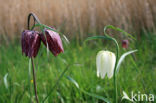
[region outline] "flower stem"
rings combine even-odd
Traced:
[[[117,69],[116,71],[119,55],[119,47],[118,43],[115,38],[111,37],[104,31],[105,36],[96,36],[90,37],[85,40],[86,41],[94,39],[102,39],[111,40],[115,43],[116,49],[116,60],[115,65],[113,79],[114,77],[114,101],[116,101],[112,103],[118,103],[118,99],[117,86],[117,78],[116,73]]]
[[[118,61],[119,53],[119,46],[117,42],[114,38],[112,38],[114,42],[116,45],[116,60],[114,72],[114,95],[115,103],[118,103],[118,98],[117,87],[117,83],[116,70]]]
[[[113,75],[114,81],[114,98],[115,102],[113,103],[118,103],[118,98],[117,87],[117,83],[116,70],[119,56],[119,46],[117,41],[115,41],[117,40],[109,36],[105,33],[105,34],[109,39],[110,37],[110,41],[111,40],[115,43],[116,47],[116,61],[114,71],[114,77]]]
[[[117,86],[116,77],[116,73],[114,73],[114,97],[115,103],[119,103],[117,101],[118,96],[117,93]]]
[[[31,87],[31,81],[30,83],[31,79],[31,59],[29,59],[29,65],[28,74],[28,78],[29,90],[30,98],[30,102],[28,103],[32,103],[32,99],[31,96],[32,98]]]
[[[39,20],[35,14],[34,13],[30,13],[28,16],[28,25],[27,26],[29,31],[30,29],[30,21],[31,15],[33,17],[34,21],[34,26],[36,21],[40,26],[41,24]],[[32,29],[33,29],[33,28],[32,27]]]
[[[33,77],[34,89],[35,94],[36,102],[39,103],[37,93],[37,91],[36,78],[34,66],[33,59],[31,56],[32,65],[33,69]]]

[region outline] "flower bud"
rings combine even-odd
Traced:
[[[64,51],[61,39],[58,33],[51,30],[45,29],[45,37],[42,33],[40,36],[41,36],[41,39],[46,47],[47,47],[47,45],[48,43],[48,49],[52,52],[54,56],[57,56],[59,53],[64,52]],[[46,36],[46,40],[45,38]],[[47,43],[46,42],[47,40]]]
[[[22,45],[22,55],[24,52],[26,56],[31,57],[36,57],[37,54],[39,50],[41,41],[39,34],[37,31],[24,30],[22,33],[21,43]]]
[[[107,73],[108,78],[112,78],[113,74],[114,74],[114,70],[115,66],[116,58],[115,54],[109,51],[105,51],[101,50],[103,51],[99,51],[96,58],[96,62],[97,72],[97,76],[102,78],[103,79]]]
[[[128,48],[128,44],[129,44],[128,40],[123,40],[122,43],[122,48]]]

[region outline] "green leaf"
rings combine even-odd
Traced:
[[[111,103],[108,99],[98,95],[91,93],[85,91],[81,89],[82,92],[88,95],[101,100],[107,103]]]
[[[68,45],[69,43],[69,41],[65,35],[57,30],[54,29],[46,25],[42,24],[41,25],[41,26],[52,31],[56,32],[60,35],[63,40],[63,42],[67,43]]]
[[[59,33],[62,37],[63,35],[63,33],[59,32],[59,31],[52,28],[46,25],[42,24],[41,24],[43,27],[53,31]]]
[[[67,65],[66,67],[57,80],[52,88],[49,92],[47,96],[43,99],[42,103],[44,103],[54,90],[58,85],[60,81],[65,74],[68,70],[71,65],[71,64]]]
[[[78,84],[74,79],[69,76],[67,76],[67,79],[75,85],[79,90],[85,94],[89,95],[90,96],[101,100],[107,103],[111,103],[108,99],[101,96],[97,95],[93,93],[90,93],[80,88]]]
[[[136,40],[132,35],[119,28],[115,27],[111,25],[108,25],[104,27],[104,33],[107,34],[106,31],[108,29],[112,29],[120,32],[127,36],[128,36],[133,39]]]
[[[125,57],[137,51],[138,50],[131,50],[133,51],[129,51],[123,54],[120,58],[117,65],[116,72],[118,73],[119,72],[119,68]]]
[[[112,40],[112,38],[107,36],[91,36],[93,37],[88,37],[84,42],[95,39],[103,39],[108,40]]]
[[[79,89],[79,86],[77,82],[72,78],[68,76],[67,75],[67,79],[70,81]]]
[[[29,70],[28,74],[30,77],[31,79],[31,59],[29,59],[29,68],[28,72]]]
[[[8,89],[8,82],[7,81],[8,73],[6,73],[3,79],[4,79],[4,83],[6,88]]]
[[[56,93],[58,96],[61,102],[61,103],[65,103],[63,98],[59,92],[56,92]]]
[[[41,27],[43,25],[39,24],[34,24],[30,30],[32,30],[36,27]]]

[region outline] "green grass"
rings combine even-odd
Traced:
[[[115,52],[115,48],[111,41],[106,41],[102,42],[97,40],[95,41],[90,41],[85,45],[77,46],[73,40],[68,46],[64,45],[65,51],[64,53],[59,55],[60,56],[54,57],[50,52],[48,60],[47,57],[46,50],[44,46],[41,47],[38,55],[35,59],[35,68],[37,67],[36,71],[37,81],[37,86],[39,101],[42,101],[43,99],[49,92],[62,72],[67,66],[67,65],[77,63],[76,65],[71,65],[69,69],[59,83],[46,102],[49,103],[102,103],[102,101],[87,95],[82,92],[73,84],[65,77],[69,76],[75,80],[76,80],[80,87],[82,89],[88,92],[107,98],[113,102],[113,78],[109,80],[106,76],[103,80],[96,77],[96,68],[95,61],[96,55],[99,50],[106,49]],[[139,49],[134,55],[127,56],[125,60],[122,64],[118,76],[118,94],[119,96],[118,101],[120,102],[123,95],[121,91],[126,91],[129,96],[132,90],[137,94],[139,90],[141,93],[152,94],[156,94],[156,77],[155,79],[156,73],[156,37],[152,34],[148,34],[141,38],[142,40],[135,42],[130,42],[129,49],[127,50],[122,49],[120,43],[120,55],[126,51],[134,49]],[[27,103],[30,101],[30,97],[32,94],[32,100],[35,101],[34,91],[33,88],[33,84],[31,83],[30,93],[29,90],[29,85],[28,76],[29,68],[28,70],[29,64],[29,60],[26,56],[22,56],[20,42],[16,42],[9,45],[1,45],[0,50],[0,103]],[[7,89],[4,83],[4,76],[8,73],[7,81],[8,85]],[[125,100],[122,100],[123,103],[129,103]],[[148,35],[153,35],[151,37]],[[32,74],[31,77],[32,80]]]

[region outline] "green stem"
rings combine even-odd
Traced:
[[[115,65],[113,79],[114,77],[114,97],[115,103],[119,103],[116,101],[118,100],[118,96],[117,93],[118,95],[117,90],[117,83],[116,70],[119,56],[119,46],[116,40],[117,39],[115,39],[111,37],[105,32],[104,31],[105,36],[95,36],[87,38],[85,41],[96,39],[102,39],[111,40],[115,43],[116,47],[116,60]]]
[[[111,37],[107,35],[109,34],[106,34],[106,32],[104,32],[106,36],[106,37],[111,38],[111,40],[115,43],[116,47],[116,61],[114,71],[114,77],[113,75],[114,83],[114,97],[115,103],[118,103],[118,98],[117,87],[117,83],[116,70],[117,65],[119,56],[119,46],[117,41],[115,41],[117,40]]]
[[[116,47],[116,60],[114,72],[114,78],[113,76],[114,80],[114,91],[115,103],[118,103],[118,98],[117,87],[117,83],[116,70],[117,65],[118,61],[119,53],[119,46],[116,40],[113,38],[114,43],[115,41]]]
[[[30,27],[30,21],[31,15],[33,17],[34,21],[34,25],[33,25],[34,27],[36,21],[38,24],[41,24],[39,20],[35,14],[34,13],[30,13],[28,16],[28,26],[27,24],[28,28],[29,31]],[[33,30],[35,28],[30,29]]]
[[[32,66],[33,72],[33,76],[34,90],[35,94],[36,102],[39,103],[37,94],[37,90],[36,79],[35,70],[32,56],[31,58]],[[32,26],[31,30],[33,30],[36,24],[35,24],[37,21],[38,25],[42,25],[41,24],[39,20],[35,14],[34,13],[30,13],[28,16],[28,26],[27,24],[28,30],[30,30],[30,21],[31,15],[33,17],[34,21],[33,28]],[[29,80],[30,78],[30,72],[29,74]],[[30,84],[30,79],[29,81],[29,86]],[[30,85],[29,88],[30,90]],[[31,96],[31,91],[30,94]],[[30,67],[29,68],[30,70]],[[31,100],[31,97],[30,98]]]
[[[39,103],[38,98],[37,91],[36,78],[35,71],[34,67],[33,58],[31,58],[33,70],[33,77],[34,89],[35,94],[36,102]]]
[[[30,83],[31,79],[30,80],[31,76],[31,59],[29,59],[29,64],[28,77],[29,89],[30,99],[30,103],[32,103],[32,99],[31,96],[32,98],[31,89],[31,81]]]
[[[105,32],[105,36],[95,36],[87,38],[85,41],[96,39],[104,39],[111,40],[115,43],[116,47],[116,61],[115,65],[113,79],[114,77],[114,95],[115,103],[117,103],[118,97],[117,93],[118,95],[117,90],[117,83],[116,70],[119,56],[119,46],[116,40],[117,39],[115,39],[111,37],[107,34],[106,33],[105,31],[104,34]]]

